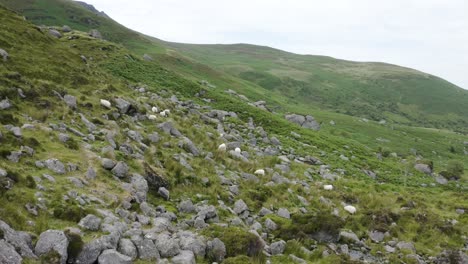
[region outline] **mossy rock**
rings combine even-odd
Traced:
[[[251,256],[249,257],[257,256],[262,253],[263,248],[263,244],[259,237],[243,229],[236,227],[230,227],[226,228],[215,226],[213,226],[203,232],[205,235],[213,238],[217,237],[221,239],[225,245],[227,253],[227,257],[233,257],[241,255]]]

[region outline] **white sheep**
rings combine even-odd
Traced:
[[[323,186],[324,190],[333,190],[333,185],[325,185]]]
[[[110,109],[111,107],[111,102],[107,100],[101,99],[100,100],[100,104],[105,107]]]
[[[241,154],[241,150],[238,146],[237,148],[235,148],[234,152],[238,154]]]
[[[265,174],[265,170],[263,169],[259,169],[255,171],[254,174],[262,176],[266,175]]]
[[[156,120],[157,118],[157,116],[155,115],[148,115],[148,119],[151,120]]]
[[[225,143],[223,143],[219,145],[218,150],[219,151],[225,152],[227,149],[227,147]]]
[[[164,112],[166,112],[167,116],[168,115],[171,113],[169,109],[165,109]]]
[[[351,214],[355,214],[356,212],[356,208],[354,206],[348,205],[346,206],[344,206],[344,210],[345,210]]]
[[[162,117],[166,117],[167,116],[165,111],[161,111],[160,114]]]
[[[157,113],[159,111],[157,107],[155,106],[152,107],[152,112],[155,113]]]

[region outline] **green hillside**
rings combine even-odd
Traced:
[[[0,263],[153,263],[157,262],[190,263],[415,263],[419,262],[464,263],[467,258],[468,214],[468,137],[453,131],[377,122],[301,104],[290,104],[290,99],[251,82],[209,67],[202,61],[176,54],[169,47],[165,54],[151,53],[155,60],[144,60],[141,52],[159,47],[149,38],[129,35],[114,42],[90,37],[87,26],[70,32],[63,32],[64,13],[46,5],[45,1],[10,1],[18,7],[36,6],[35,12],[50,12],[47,19],[62,36],[54,37],[49,28],[35,25],[0,6],[0,50],[0,76]],[[322,123],[319,131],[302,128],[285,120],[282,110],[301,113],[311,113]],[[97,20],[106,18],[67,1],[60,1],[66,10],[77,10]],[[265,111],[250,103],[267,97],[268,105],[279,105],[278,112]],[[109,19],[109,28],[120,27],[126,35],[131,33]]]
[[[201,79],[210,79],[212,83],[224,86],[230,85],[235,90],[258,100],[266,100],[272,109],[284,113],[294,111],[307,114],[319,109],[365,118],[378,121],[383,119],[393,123],[448,129],[466,133],[468,125],[468,92],[440,78],[414,70],[384,63],[364,63],[345,61],[323,56],[298,55],[266,47],[242,44],[230,45],[194,45],[165,42],[130,30],[110,19],[67,0],[39,0],[35,1],[19,0],[12,1],[2,0],[1,3],[24,14],[29,20],[37,24],[52,25],[68,25],[79,30],[87,31],[95,28],[101,31],[106,39],[120,43],[140,55],[150,54],[162,64],[194,80]]]

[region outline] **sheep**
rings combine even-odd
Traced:
[[[148,119],[151,120],[156,120],[157,118],[157,116],[155,115],[148,115]]]
[[[166,117],[167,116],[165,111],[161,111],[160,114],[162,117]]]
[[[346,206],[344,206],[344,210],[345,210],[351,214],[355,214],[356,212],[356,208],[354,206],[348,205]]]
[[[152,112],[155,113],[159,112],[158,111],[158,108],[155,106],[152,107]]]
[[[223,143],[219,145],[218,150],[219,151],[225,152],[227,149],[227,147],[225,143]]]
[[[236,147],[234,151],[236,152],[234,153],[241,154],[241,149],[237,147],[237,149]]]
[[[110,101],[102,99],[100,99],[100,104],[105,107],[110,109],[111,108],[111,104]]]
[[[262,176],[266,175],[265,174],[265,170],[263,169],[259,169],[255,171],[254,174]]]
[[[170,113],[171,113],[169,109],[165,109],[164,111],[165,111],[168,116]]]
[[[333,190],[333,185],[325,185],[323,186],[324,190]]]

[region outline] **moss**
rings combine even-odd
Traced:
[[[53,250],[48,253],[41,256],[40,259],[40,263],[43,264],[60,264],[61,262],[61,257],[59,253]]]
[[[224,228],[216,226],[212,226],[203,232],[206,234],[206,235],[213,238],[218,237],[225,243],[226,249],[227,257],[234,257],[240,255],[246,255],[252,257],[257,256],[261,253],[263,249],[261,240],[255,235],[243,229],[236,227],[230,227]]]
[[[320,212],[316,215],[310,214],[306,214],[302,215],[296,214],[292,216],[292,220],[290,224],[282,225],[279,228],[276,232],[278,235],[280,237],[287,240],[294,239],[301,239],[313,237],[315,240],[317,234],[326,234],[327,239],[334,240],[336,239],[338,235],[340,230],[344,225],[344,221],[340,218],[336,216],[326,213]]]
[[[66,147],[73,150],[77,150],[79,149],[79,145],[77,141],[72,137],[70,137],[69,140],[68,140],[64,143]]]
[[[84,242],[79,234],[73,233],[66,231],[65,234],[69,240],[69,244],[67,249],[68,257],[69,260],[74,260],[79,254],[82,250],[84,245]]]
[[[252,263],[252,259],[247,256],[243,255],[238,255],[240,256],[232,257],[228,258],[223,261],[223,264],[239,264]]]
[[[31,189],[35,189],[36,187],[36,183],[34,179],[31,175],[27,175],[29,176],[26,176],[25,181],[26,186]]]
[[[59,219],[68,221],[77,222],[88,214],[92,214],[96,212],[90,209],[85,209],[80,207],[76,205],[62,205],[57,207],[56,207],[53,212],[54,217]]]

